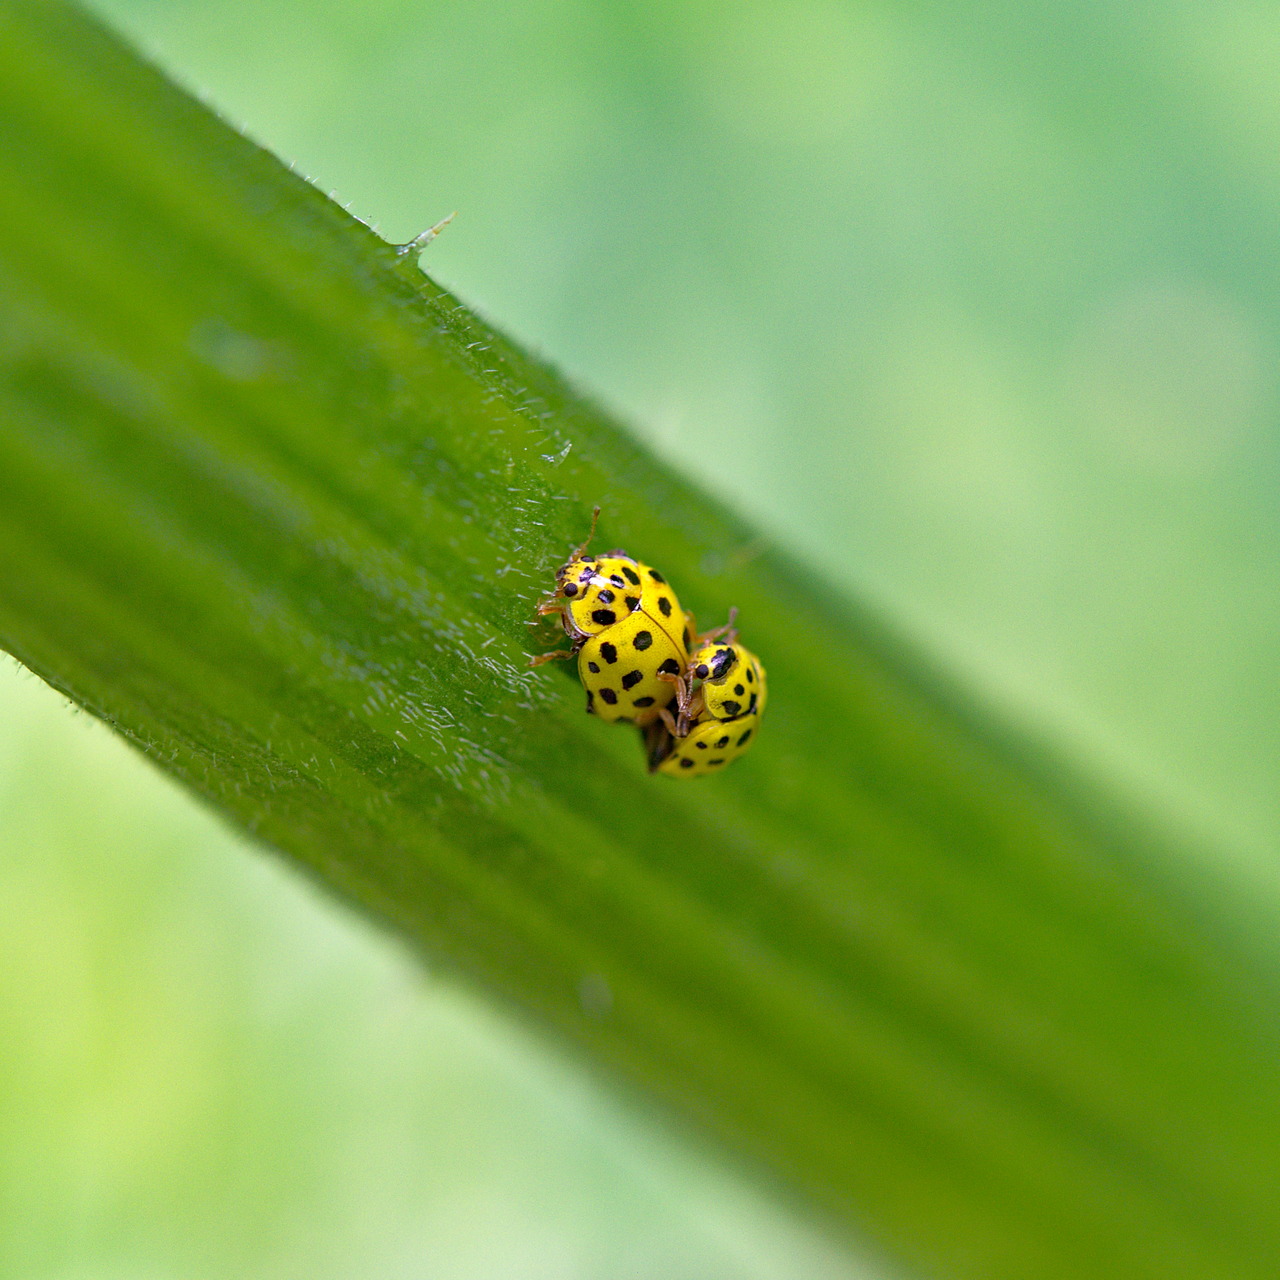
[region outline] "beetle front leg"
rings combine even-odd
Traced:
[[[709,643],[724,638],[724,642],[728,644],[734,644],[737,639],[736,619],[738,611],[736,606],[730,608],[727,623],[699,637],[698,641],[700,645]]]
[[[529,663],[530,668],[534,668],[554,660],[566,660],[577,656],[573,650],[560,650],[534,656]]]
[[[659,672],[657,678],[662,681],[676,685],[676,699],[678,714],[673,721],[668,708],[663,708],[661,714],[665,723],[670,721],[669,727],[674,737],[681,738],[686,737],[691,726],[690,706],[694,695],[691,683],[687,675],[674,675],[664,672]]]

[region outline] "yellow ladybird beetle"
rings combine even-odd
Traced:
[[[737,640],[731,623],[726,638],[719,640],[705,638],[691,657],[687,677],[680,689],[678,715],[673,717],[668,710],[645,734],[650,771],[677,776],[697,776],[715,772],[743,754],[754,740],[767,700],[766,672],[756,656]]]
[[[694,632],[670,585],[658,571],[617,549],[600,556],[586,554],[600,513],[596,507],[589,536],[557,571],[555,591],[538,606],[540,615],[559,615],[572,648],[541,655],[530,665],[577,656],[580,677],[587,692],[587,711],[606,720],[648,726],[676,699],[687,672],[689,649],[694,642]]]

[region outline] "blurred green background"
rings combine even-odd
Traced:
[[[874,603],[995,704],[1182,832],[1209,874],[1278,920],[1280,529],[1277,380],[1280,310],[1280,10],[1258,3],[1047,4],[481,0],[98,0],[97,9],[186,85],[397,242],[457,209],[460,218],[426,254],[430,272],[629,416],[639,433],[844,588]],[[631,1278],[871,1276],[826,1249],[816,1235],[454,986],[429,979],[393,944],[238,842],[116,742],[7,666],[0,673],[0,1178],[0,1265],[21,1277],[295,1276]]]

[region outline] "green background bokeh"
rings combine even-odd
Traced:
[[[396,241],[459,209],[459,218],[426,254],[431,273],[627,414],[639,433],[843,587],[877,604],[991,700],[1190,834],[1209,871],[1280,919],[1275,859],[1280,810],[1277,362],[1280,331],[1280,14],[1266,4],[916,4],[478,0],[100,0],[96,7],[173,75]],[[851,1269],[800,1227],[455,988],[427,980],[395,946],[236,842],[108,736],[71,721],[47,692],[7,671],[0,692],[1,1199],[0,1264],[24,1276],[744,1277],[850,1275]]]

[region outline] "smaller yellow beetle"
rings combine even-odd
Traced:
[[[731,621],[726,638],[718,641],[706,638],[690,659],[689,674],[679,694],[679,713],[675,718],[665,709],[660,720],[645,732],[650,771],[677,776],[698,776],[717,771],[744,753],[753,741],[767,701],[766,672],[756,656],[738,641]]]

